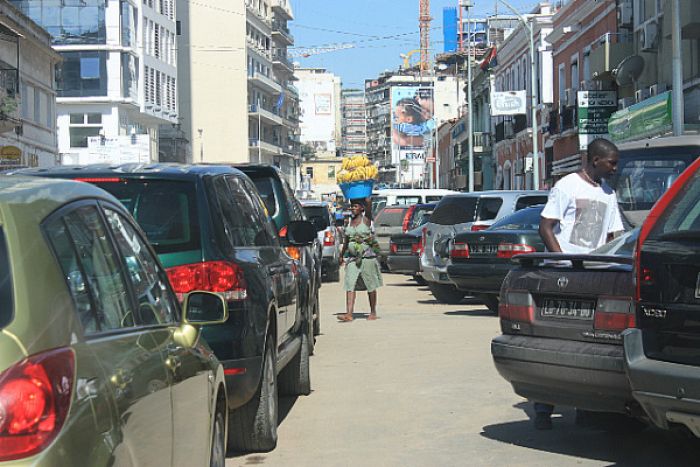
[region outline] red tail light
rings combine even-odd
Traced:
[[[166,270],[173,290],[179,294],[183,294],[198,290],[223,293],[227,300],[244,300],[247,296],[247,286],[242,269],[236,264],[223,261],[209,261],[172,267]]]
[[[44,449],[56,438],[66,419],[70,405],[75,374],[75,359],[72,349],[58,349],[31,356],[0,373],[0,462],[25,458],[36,454]]]
[[[594,317],[594,328],[598,330],[613,331],[620,332],[628,328],[632,328],[636,326],[636,318],[632,299],[629,297],[601,297],[598,300]]]
[[[484,225],[474,224],[471,227],[471,231],[482,231],[487,229],[491,226],[487,225]]]
[[[398,248],[397,244],[396,244],[392,242],[390,244],[390,252],[392,253],[396,253],[398,252]]]
[[[422,249],[421,240],[420,240],[417,242],[412,244],[411,246],[411,250],[412,254],[419,254]]]
[[[288,229],[286,225],[279,230],[278,234],[280,238],[286,238]]]
[[[323,245],[326,246],[334,246],[335,244],[335,238],[332,232],[327,231],[324,235],[324,241]]]
[[[470,256],[468,243],[454,243],[450,252],[450,258],[469,258]]]
[[[407,232],[409,229],[410,221],[413,214],[416,208],[416,206],[414,205],[409,207],[404,216],[402,227],[403,232]]]
[[[73,180],[89,183],[118,183],[126,180],[121,178],[113,177],[102,177],[104,178],[96,177],[80,177]]]
[[[288,255],[293,259],[298,261],[301,260],[301,251],[299,247],[293,246],[286,246],[285,249]]]
[[[498,245],[497,256],[499,258],[511,258],[516,255],[536,252],[535,248],[529,245],[525,244],[518,244],[502,243]]]
[[[535,312],[534,302],[529,292],[525,291],[505,291],[502,295],[499,305],[499,316],[501,320],[532,323],[534,319],[534,310]]]

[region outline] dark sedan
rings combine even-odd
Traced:
[[[494,314],[498,311],[498,296],[505,277],[516,265],[510,260],[514,255],[544,251],[544,245],[538,232],[539,221],[543,205],[523,209],[494,223],[489,229],[478,232],[466,232],[456,235],[451,250],[451,263],[447,268],[448,277],[458,289],[479,297]]]
[[[404,233],[391,235],[389,253],[387,257],[387,263],[389,270],[393,273],[412,275],[416,280],[420,280],[419,274],[420,270],[420,264],[419,255],[423,246],[422,241],[423,234],[422,228],[429,220],[436,203],[430,203],[428,204],[420,204],[412,206],[404,222]]]
[[[516,393],[533,401],[578,408],[591,411],[641,415],[640,407],[634,400],[625,374],[621,332],[635,324],[633,293],[632,255],[638,231],[635,230],[587,255],[573,255],[538,253],[517,257],[521,265],[510,272],[504,282],[501,292],[499,310],[502,334],[492,340],[491,351],[497,371],[511,383]]]

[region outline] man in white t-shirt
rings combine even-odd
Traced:
[[[607,139],[597,138],[588,145],[588,163],[582,170],[566,176],[557,182],[550,192],[548,202],[542,211],[539,232],[548,251],[575,254],[586,254],[611,240],[616,233],[624,230],[615,192],[607,184],[604,179],[616,171],[619,158],[618,148]],[[553,405],[535,402],[535,428],[540,429],[551,429],[551,416]]]

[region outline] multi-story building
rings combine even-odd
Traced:
[[[342,139],[341,152],[343,156],[350,156],[367,153],[367,140],[364,91],[360,89],[344,89],[341,94],[341,113],[342,115],[341,128]]]
[[[296,188],[299,178],[298,105],[298,92],[293,85],[293,66],[287,55],[287,48],[294,42],[287,23],[294,18],[289,0],[249,0],[238,2],[223,0],[212,0],[205,3],[178,0],[181,34],[178,38],[180,56],[178,71],[181,83],[181,113],[180,126],[192,149],[193,162],[245,163],[249,162],[276,165],[286,174],[291,184]]]
[[[0,0],[0,34],[3,38],[0,42],[0,169],[26,166],[39,167],[56,165],[58,161],[58,154],[55,111],[56,107],[55,69],[61,57],[52,49],[50,35],[6,0]]]
[[[84,164],[96,162],[146,162],[158,159],[158,125],[177,122],[178,109],[177,102],[175,0],[146,0],[134,3],[115,0],[82,0],[78,2],[58,2],[51,0],[11,0],[19,8],[51,34],[54,48],[63,58],[58,78],[57,120],[59,153],[63,164]]]
[[[298,78],[297,86],[299,90],[301,114],[300,133],[301,143],[312,147],[318,155],[328,153],[339,156],[342,143],[341,128],[341,82],[339,77],[321,68],[297,68],[294,75]]]

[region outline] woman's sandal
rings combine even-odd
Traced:
[[[344,314],[340,314],[342,315],[338,315],[337,318],[340,322],[352,322],[353,320],[353,319],[352,315]]]

